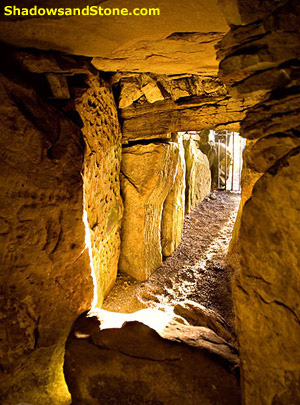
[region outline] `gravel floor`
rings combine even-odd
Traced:
[[[215,193],[216,199],[207,199],[197,207],[186,217],[181,244],[171,256],[165,259],[161,266],[155,271],[146,282],[138,282],[125,275],[119,274],[116,283],[104,303],[103,308],[110,311],[127,313],[150,307],[162,308],[166,305],[172,306],[187,299],[203,305],[218,312],[226,321],[233,333],[234,317],[231,292],[231,282],[233,271],[227,252],[240,199],[240,194],[225,192]]]

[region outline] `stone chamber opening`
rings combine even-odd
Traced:
[[[23,14],[17,18],[0,13],[0,34],[2,61],[0,68],[0,161],[1,169],[0,198],[0,405],[135,405],[298,405],[300,401],[300,278],[299,274],[300,224],[299,92],[300,4],[296,0],[258,1],[243,0],[173,1],[143,0],[143,7],[160,7],[160,16],[83,16],[43,18]],[[45,7],[84,7],[102,4],[114,8],[114,2],[56,0],[55,5],[49,0]],[[136,2],[121,0],[118,7],[142,7]],[[32,7],[32,2],[25,0],[17,7]]]

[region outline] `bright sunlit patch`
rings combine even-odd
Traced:
[[[200,268],[204,269],[208,263],[212,261],[214,256],[219,252],[223,250],[225,256],[227,255],[229,242],[232,235],[230,231],[232,221],[234,222],[236,218],[238,211],[239,206],[237,206],[234,211],[230,214],[229,218],[226,222],[218,232],[217,236],[213,239],[211,243],[207,248],[204,257],[200,261],[196,261],[194,268]],[[225,245],[227,248],[224,250]]]
[[[85,227],[85,246],[88,250],[90,261],[91,274],[93,281],[94,290],[94,294],[92,304],[92,309],[96,307],[98,299],[97,288],[97,282],[95,273],[93,265],[92,249],[91,242],[91,237],[90,230],[87,217],[87,212],[85,209],[83,215],[83,220]]]
[[[157,332],[162,332],[175,316],[173,311],[170,307],[164,311],[157,309],[150,309],[152,308],[143,309],[133,313],[122,313],[112,312],[99,308],[95,308],[89,312],[88,316],[91,317],[96,316],[101,323],[100,329],[120,328],[127,322],[137,321],[142,323],[148,326],[153,329]]]

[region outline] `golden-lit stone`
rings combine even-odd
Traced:
[[[1,306],[0,325],[1,333],[0,350],[2,374],[0,383],[1,405],[8,405],[20,403],[66,405],[70,400],[63,373],[65,342],[72,324],[79,314],[89,309],[93,298],[93,286],[88,254],[85,248],[85,233],[83,221],[83,184],[81,174],[83,162],[83,148],[79,128],[57,110],[39,98],[33,89],[1,74],[0,80],[1,116],[1,160],[0,214],[2,227],[0,236],[1,290]]]
[[[87,219],[90,227],[93,268],[95,274],[97,286],[97,302],[93,303],[101,307],[104,298],[111,288],[115,281],[117,272],[120,249],[120,230],[123,206],[120,194],[120,183],[119,179],[121,155],[121,135],[116,106],[110,86],[97,74],[89,76],[85,82],[86,90],[74,87],[72,89],[75,100],[75,108],[79,113],[84,124],[82,131],[86,145],[85,153],[83,178],[84,186],[84,206],[87,213]]]
[[[122,71],[169,73],[174,74],[191,73],[212,75],[217,73],[217,64],[214,47],[227,30],[227,25],[221,10],[218,6],[217,0],[190,0],[184,4],[181,0],[144,0],[142,4],[139,0],[107,0],[98,4],[104,8],[127,8],[131,11],[135,8],[160,8],[160,16],[121,16],[77,16],[54,18],[38,17],[13,21],[7,16],[2,18],[0,29],[0,40],[10,45],[49,50],[56,50],[70,54],[90,56],[94,57],[93,63],[98,70],[111,72]],[[23,0],[22,7],[32,6],[32,0]],[[60,4],[66,3],[70,8],[71,0],[60,0]],[[88,0],[85,5],[94,4],[94,0]],[[77,7],[78,0],[71,7]],[[56,4],[51,4],[52,7],[60,7]]]
[[[177,102],[169,98],[163,101],[159,101],[154,103],[141,102],[128,107],[121,110],[120,116],[122,120],[123,143],[143,139],[160,138],[165,139],[167,134],[171,132],[190,131],[197,131],[205,128],[219,130],[225,129],[236,132],[240,132],[240,121],[244,119],[247,108],[253,104],[252,99],[248,100],[236,100],[227,95],[215,95],[212,93],[193,97],[193,96],[184,98]]]
[[[189,213],[194,207],[202,202],[204,198],[210,194],[211,186],[211,174],[208,160],[207,156],[200,151],[196,145],[195,141],[191,140],[184,140],[183,144],[185,149],[186,171],[186,195],[185,212]]]
[[[278,403],[286,405],[300,400],[299,382],[300,370],[300,352],[299,348],[300,334],[300,303],[299,299],[300,281],[299,273],[300,241],[300,219],[299,214],[300,204],[300,151],[296,151],[280,161],[257,181],[251,198],[246,204],[243,211],[240,239],[242,255],[242,268],[234,287],[235,305],[237,316],[237,330],[240,346],[243,372],[245,376],[245,404],[249,405],[256,404]]]
[[[178,246],[181,240],[184,221],[185,207],[185,193],[186,181],[185,183],[186,168],[183,143],[182,140],[182,136],[177,139],[179,149],[177,169],[175,180],[173,186],[168,195],[164,203],[163,208],[161,230],[161,236],[162,252],[163,256],[170,256]]]
[[[119,266],[120,271],[128,274],[138,280],[146,280],[152,272],[158,268],[162,262],[161,241],[161,221],[163,204],[174,183],[178,161],[179,147],[174,143],[152,143],[145,145],[139,145],[123,148],[121,172],[121,188],[124,204],[124,212],[121,236],[121,252]]]
[[[152,326],[146,326],[149,322],[150,309],[145,321],[131,321],[127,319],[136,314],[116,314],[107,312],[108,321],[118,315],[123,319],[120,326],[115,325],[107,329],[94,331],[95,319],[87,318],[92,327],[85,326],[84,331],[88,331],[87,338],[78,339],[75,334],[71,333],[67,346],[65,368],[67,380],[74,404],[83,405],[109,404],[154,405],[192,405],[196,404],[215,405],[239,405],[241,400],[238,378],[238,357],[234,348],[208,328],[200,327],[192,327],[173,322],[160,329],[157,320],[164,314],[160,311],[152,311]]]
[[[244,405],[291,404],[300,402],[300,353],[299,349],[300,333],[299,292],[300,288],[299,267],[300,247],[299,230],[300,173],[299,146],[299,64],[298,60],[300,39],[299,27],[300,15],[300,3],[294,0],[274,2],[264,1],[260,4],[244,0],[238,0],[241,13],[247,10],[250,24],[232,28],[219,45],[220,77],[228,85],[230,93],[237,97],[251,96],[260,93],[261,102],[254,101],[241,125],[241,135],[249,140],[244,154],[245,162],[242,178],[242,203],[246,205],[240,212],[235,231],[241,221],[240,234],[235,233],[234,240],[239,240],[241,249],[241,266],[233,283],[234,301],[237,316],[236,327],[240,350]],[[251,14],[261,17],[256,22],[252,22]]]

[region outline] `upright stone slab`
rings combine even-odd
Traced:
[[[66,405],[71,399],[64,379],[63,364],[66,340],[73,322],[80,313],[89,309],[93,298],[93,285],[88,254],[85,248],[85,231],[83,221],[83,184],[81,174],[83,163],[83,142],[79,128],[63,115],[39,98],[32,88],[21,83],[20,77],[13,80],[0,75],[0,155],[1,176],[0,181],[0,254],[1,270],[0,274],[1,296],[0,328],[1,332],[0,347],[1,378],[0,383],[0,401],[2,405],[9,405],[21,403]]]
[[[237,328],[244,376],[245,403],[249,405],[254,404],[280,404],[285,405],[298,403],[300,399],[300,351],[299,347],[300,335],[300,301],[299,297],[300,285],[299,263],[300,251],[300,153],[290,155],[279,163],[277,167],[267,172],[255,185],[251,199],[246,203],[243,211],[240,238],[242,261],[242,268],[234,286],[234,297],[237,314]]]
[[[121,134],[115,102],[110,86],[97,74],[88,76],[85,81],[85,89],[73,87],[73,91],[75,99],[75,107],[79,113],[84,125],[82,129],[86,146],[85,152],[83,177],[84,183],[84,205],[90,230],[93,268],[95,275],[97,287],[97,298],[93,304],[101,306],[104,298],[110,290],[116,279],[120,249],[120,230],[123,207],[120,195],[120,182],[119,178],[121,155]]]
[[[300,247],[299,226],[300,177],[299,132],[300,73],[299,64],[295,62],[299,55],[300,33],[300,3],[295,0],[256,4],[249,0],[238,0],[236,4],[240,13],[240,20],[223,39],[219,46],[220,76],[235,97],[248,98],[252,104],[241,124],[241,135],[250,141],[244,154],[246,171],[254,174],[247,183],[243,182],[242,201],[247,200],[241,212],[241,226],[239,233],[241,252],[241,269],[237,273],[233,286],[237,334],[240,349],[243,399],[245,405],[287,405],[300,403],[300,352],[299,348],[300,334],[300,288],[299,267]],[[262,100],[255,99],[258,94]],[[247,25],[235,26],[242,23]],[[255,182],[254,188],[251,179]]]
[[[206,196],[210,194],[211,186],[211,174],[210,170],[209,163],[207,156],[200,151],[197,147],[195,141],[191,140],[183,140],[185,150],[186,170],[186,195],[185,212],[188,213],[196,206],[201,203]]]
[[[124,213],[121,237],[121,252],[119,266],[120,271],[128,274],[138,280],[146,280],[155,269],[159,267],[162,261],[161,242],[161,221],[163,204],[174,183],[178,161],[178,146],[174,143],[153,143],[145,145],[137,145],[123,149],[121,176],[121,187],[124,203]]]
[[[185,189],[186,185],[185,182],[186,168],[183,143],[182,136],[177,139],[179,149],[177,170],[174,184],[167,197],[164,203],[162,217],[161,244],[162,242],[162,254],[166,257],[171,255],[178,246],[181,240],[184,221],[185,207]]]

